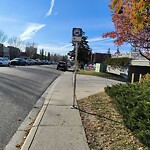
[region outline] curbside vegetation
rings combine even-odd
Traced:
[[[131,84],[132,83],[123,84],[119,84],[111,86],[112,87],[108,86],[105,88],[105,92],[112,98],[115,105],[115,106],[121,115],[122,115],[125,126],[132,131],[133,135],[143,144],[150,149],[150,74],[148,74],[144,76],[141,83],[136,83],[138,82]]]
[[[126,82],[126,79],[121,77],[117,75],[110,74],[110,73],[96,72],[93,70],[78,70],[77,74],[88,75],[96,76],[105,78],[110,79],[116,80],[124,82]]]
[[[130,62],[132,59],[127,57],[123,57],[119,58],[109,58],[105,60],[105,64],[115,67],[125,67],[129,66]]]

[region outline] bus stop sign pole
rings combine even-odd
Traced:
[[[73,35],[72,38],[72,43],[75,44],[75,65],[74,76],[74,80],[73,84],[74,82],[73,93],[73,106],[71,107],[75,108],[76,96],[76,78],[77,70],[78,62],[77,64],[78,51],[79,43],[81,42],[82,36],[82,29],[80,28],[73,28],[72,35]]]

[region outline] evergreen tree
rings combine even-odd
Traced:
[[[47,58],[49,62],[50,60],[50,56],[51,58],[50,53],[49,51],[48,54],[48,58]]]
[[[40,50],[40,59],[43,60],[44,58],[44,49]]]
[[[117,45],[117,50],[115,54],[118,54],[119,56],[120,52],[119,47]]]
[[[110,48],[108,48],[107,53],[108,54],[110,54]]]
[[[88,63],[91,59],[92,51],[88,44],[87,37],[88,36],[83,36],[81,42],[79,43],[78,50],[78,55],[77,59],[80,66],[82,67],[83,65]],[[71,52],[70,50],[68,54],[72,59],[75,59],[75,48],[76,50],[75,44],[73,44],[74,48]]]

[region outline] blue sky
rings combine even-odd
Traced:
[[[110,48],[112,53],[114,53],[118,47],[114,46],[113,39],[103,39],[102,36],[103,33],[114,30],[113,24],[111,20],[111,13],[109,7],[108,9],[109,0],[48,0],[1,0],[0,11],[0,30],[2,30],[10,37],[14,36],[19,37],[25,42],[34,42],[38,44],[38,49],[43,49],[47,52],[61,54],[65,55],[71,50],[73,49],[71,44],[72,36],[72,28],[76,27],[78,28],[82,28],[88,38],[90,47],[91,47],[93,52],[98,52],[102,53],[107,52],[108,48]],[[130,45],[123,45],[120,49],[121,52],[130,52]]]

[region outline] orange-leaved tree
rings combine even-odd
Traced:
[[[113,42],[119,46],[126,42],[127,43],[129,43],[138,50],[139,50],[140,54],[149,60],[150,60],[150,0],[114,0],[110,0],[111,2],[110,8],[113,10],[112,19],[112,20],[114,23],[115,27],[115,31],[110,32],[103,34],[104,39],[105,38],[108,37],[116,39]],[[139,4],[141,7],[143,8],[139,8]],[[139,11],[136,10],[138,9]]]
[[[137,31],[138,31],[145,28],[146,27],[148,27],[150,23],[150,0],[110,0],[111,2],[110,8],[115,12],[113,13],[119,13],[123,12],[124,14],[128,16],[131,21],[131,22],[134,26],[134,30]]]

